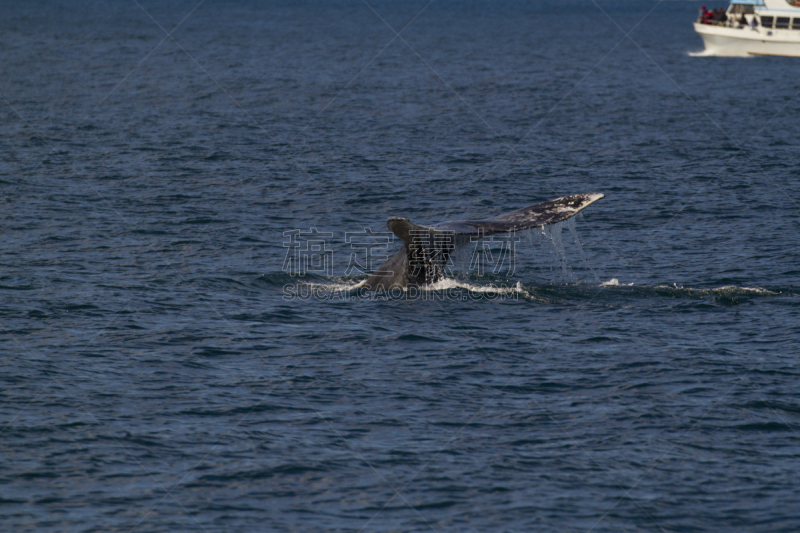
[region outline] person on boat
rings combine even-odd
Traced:
[[[713,18],[714,22],[718,24],[722,24],[727,21],[727,16],[724,9],[722,8],[717,8],[714,12]]]
[[[749,26],[751,30],[757,30],[758,24],[758,22],[755,16],[753,16],[750,21]]]
[[[749,25],[744,15],[744,13],[740,14],[740,18],[736,20],[736,21],[739,26],[739,28],[742,28]]]

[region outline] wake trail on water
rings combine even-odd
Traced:
[[[774,296],[788,295],[795,292],[791,290],[773,290],[762,287],[754,286],[725,285],[713,288],[697,288],[681,286],[675,283],[671,285],[656,285],[652,286],[644,285],[637,285],[633,283],[622,283],[616,278],[611,278],[610,280],[600,283],[599,287],[632,287],[641,290],[657,291],[662,293],[666,292],[678,295],[693,296],[724,296],[747,295]]]
[[[665,285],[654,286],[654,289],[665,289],[685,292],[685,294],[702,296],[707,295],[723,295],[746,294],[753,294],[767,296],[777,296],[785,293],[782,291],[774,291],[760,287],[742,287],[734,285],[727,285],[716,288],[703,289],[679,286],[675,285],[671,286]]]
[[[686,54],[690,57],[735,57],[739,58],[752,57],[756,56],[749,54],[736,55],[732,56],[727,54],[726,55],[722,55],[706,50],[694,52],[689,52]]]

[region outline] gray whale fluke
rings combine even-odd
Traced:
[[[429,226],[421,226],[401,217],[392,217],[386,222],[389,229],[403,241],[403,247],[387,261],[364,283],[363,287],[378,290],[386,290],[396,287],[404,288],[410,285],[423,285],[435,282],[442,278],[445,266],[456,247],[469,242],[476,237],[481,237],[499,233],[505,233],[558,223],[573,216],[589,205],[605,196],[600,193],[590,193],[564,197],[526,207],[483,221],[466,220],[446,222]]]

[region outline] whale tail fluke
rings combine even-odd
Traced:
[[[430,226],[420,226],[403,217],[391,217],[387,222],[388,227],[405,245],[373,275],[365,283],[366,288],[387,290],[395,286],[405,287],[409,284],[418,285],[430,284],[441,279],[450,256],[456,247],[477,237],[523,230],[558,223],[573,216],[589,205],[604,197],[602,193],[589,193],[559,198],[503,214],[485,221],[462,220],[446,222]]]

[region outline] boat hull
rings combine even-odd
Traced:
[[[760,28],[753,30],[746,28],[740,29],[694,23],[694,29],[703,39],[707,55],[737,57],[745,57],[757,55],[766,55],[800,57],[800,30],[772,30]]]

